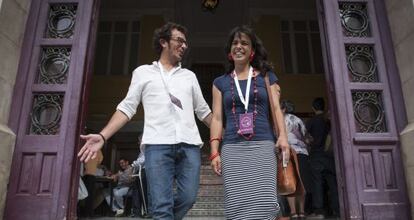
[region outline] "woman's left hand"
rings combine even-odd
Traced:
[[[220,176],[222,175],[221,162],[221,158],[222,157],[218,156],[216,157],[211,161],[211,165],[213,170],[216,175]]]
[[[276,144],[276,147],[278,147],[280,153],[282,153],[282,155],[285,155],[285,158],[288,162],[290,158],[290,148],[289,144],[287,140],[287,138],[285,138],[279,137]]]

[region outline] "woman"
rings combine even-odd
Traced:
[[[311,178],[310,173],[311,173],[308,153],[307,146],[305,139],[307,133],[306,128],[302,120],[294,115],[293,114],[295,108],[293,103],[287,100],[283,100],[281,103],[281,108],[284,113],[285,122],[288,135],[288,141],[290,146],[296,151],[298,160],[299,166],[300,175],[306,191],[310,192],[311,188],[310,186],[311,182]],[[287,197],[291,213],[291,220],[300,219],[305,219],[305,194],[294,197]],[[296,206],[296,201],[299,206],[299,212],[297,211]]]
[[[218,175],[223,175],[224,179],[225,199],[225,213],[227,219],[275,219],[279,214],[279,207],[277,199],[276,174],[276,155],[277,147],[288,152],[289,148],[283,116],[279,103],[280,89],[277,83],[277,78],[267,60],[267,53],[260,40],[250,28],[243,26],[234,28],[230,34],[225,50],[229,63],[229,68],[227,73],[215,79],[213,85],[213,116],[210,131],[211,154],[210,158],[213,170]],[[274,98],[273,102],[276,107],[275,114],[277,121],[278,138],[276,145],[272,125],[272,121],[269,117],[269,102],[264,78],[267,73],[269,75],[271,88]],[[221,156],[218,149],[221,139],[223,143]],[[225,130],[223,137],[223,126]]]

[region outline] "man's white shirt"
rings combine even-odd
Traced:
[[[180,66],[174,68],[167,73],[164,79],[168,89],[164,85],[158,62],[153,61],[152,65],[144,65],[140,66],[134,70],[130,86],[126,96],[117,107],[117,110],[122,111],[130,120],[136,112],[138,105],[142,102],[144,110],[144,132],[141,144],[175,144],[183,142],[189,144],[202,146],[203,143],[200,137],[198,129],[195,121],[194,112],[200,120],[203,120],[211,111],[203,96],[195,74],[191,71]],[[183,109],[181,109],[172,103],[168,91],[181,101]]]

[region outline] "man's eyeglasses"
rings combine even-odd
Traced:
[[[187,47],[189,46],[187,41],[185,39],[179,37],[175,38],[172,38],[170,39],[176,41],[181,47],[184,43]]]

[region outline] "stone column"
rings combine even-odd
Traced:
[[[14,87],[18,66],[23,37],[28,13],[29,12],[30,0],[0,0],[0,219],[3,219],[4,209],[7,192],[7,187],[9,179],[10,169],[15,142],[15,135],[8,126],[8,122]]]
[[[414,217],[414,100],[412,97],[412,89],[414,86],[414,35],[414,26],[412,25],[414,22],[414,6],[412,0],[403,0],[397,1],[389,0],[385,0],[393,41],[394,48],[401,80],[405,104],[407,115],[408,123],[404,130],[400,134],[401,139],[402,155],[405,170],[406,180],[409,196],[411,203],[411,213]]]

